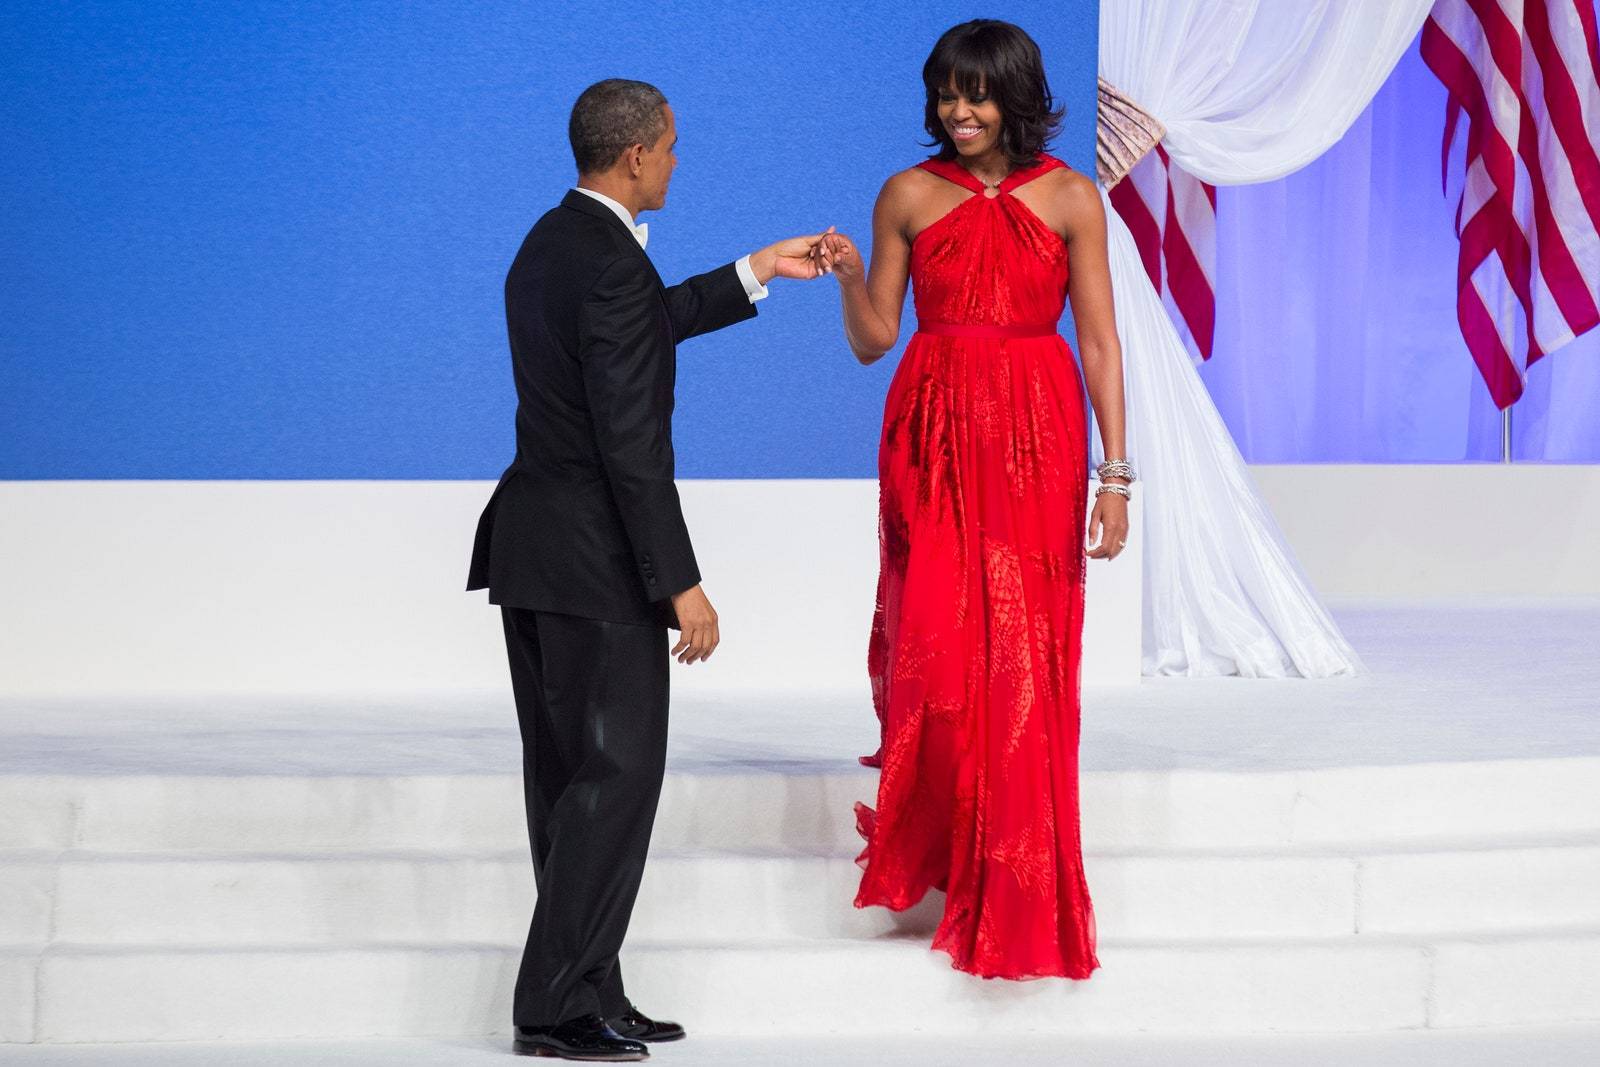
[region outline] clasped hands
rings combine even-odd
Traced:
[[[860,258],[853,241],[831,227],[821,233],[796,237],[777,242],[751,254],[750,261],[752,270],[763,285],[774,277],[808,281],[836,271],[844,278],[860,272]]]

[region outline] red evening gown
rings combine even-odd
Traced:
[[[1077,756],[1087,480],[1087,433],[1082,384],[1073,354],[1056,330],[1066,297],[1068,254],[1065,242],[1011,192],[1064,163],[1044,155],[1037,164],[1011,173],[993,197],[959,163],[931,160],[920,166],[974,194],[914,238],[910,267],[918,325],[889,388],[880,447],[880,581],[869,655],[874,701],[881,724],[881,750],[862,762],[881,768],[876,810],[858,805],[858,823],[866,842],[856,906],[911,907],[932,887],[948,893],[933,947],[949,953],[956,968],[988,978],[1087,977],[1097,967],[1093,913],[1081,861]]]

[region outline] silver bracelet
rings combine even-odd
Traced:
[[[1130,483],[1137,480],[1132,466],[1126,459],[1113,459],[1100,463],[1096,469],[1097,476],[1102,482],[1109,477],[1124,478]]]
[[[1119,495],[1125,499],[1131,501],[1131,491],[1128,486],[1115,484],[1102,484],[1097,487],[1095,494],[1097,498],[1101,495],[1109,493]]]

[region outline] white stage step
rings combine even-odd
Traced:
[[[633,988],[711,1033],[910,1031],[955,1032],[1023,1025],[1044,1032],[1366,1030],[1600,1020],[1600,833],[1594,832],[1600,776],[1589,759],[1261,772],[1102,772],[1087,779],[1088,871],[1100,916],[1104,970],[1088,983],[983,983],[955,973],[926,944],[939,900],[901,916],[851,907],[856,875],[850,801],[871,791],[871,773],[787,767],[746,773],[672,772],[663,805],[662,828],[626,954]],[[503,1027],[514,963],[533,897],[514,778],[500,776],[363,777],[11,776],[0,779],[10,838],[0,868],[0,1036],[11,1041],[108,1041],[490,1032]],[[1336,818],[1317,799],[1346,796]]]
[[[1600,608],[1368,612],[1352,629],[1375,674],[1343,683],[1162,681],[1085,695],[1083,830],[1105,968],[1088,982],[986,983],[958,973],[926,946],[937,899],[903,917],[853,909],[854,801],[871,798],[876,776],[850,760],[875,742],[870,707],[862,692],[754,692],[677,701],[654,856],[624,959],[640,1002],[707,1035],[846,1034],[1378,1032],[1600,1021],[1600,664],[1591,651]],[[503,1033],[515,963],[532,903],[513,717],[505,693],[316,698],[0,701],[0,1040],[56,1042]]]
[[[1095,850],[1333,847],[1448,841],[1491,841],[1600,833],[1600,756],[1249,771],[1169,770],[1086,772],[1081,782],[1084,847]],[[507,851],[525,846],[520,779],[509,774],[301,776],[172,774],[93,776],[0,774],[1,848],[108,851],[298,851],[342,848]],[[727,849],[834,853],[859,849],[851,805],[874,796],[876,773],[837,762],[726,769],[670,765],[653,842],[664,851]]]
[[[825,1067],[1052,1067],[1087,1063],[1099,1067],[1352,1067],[1523,1067],[1592,1067],[1600,1046],[1600,1024],[1460,1030],[1407,1030],[1368,1034],[1157,1035],[1137,1034],[1052,1036],[1039,1034],[893,1035],[893,1040],[827,1035],[692,1036],[688,1041],[656,1047],[649,1062],[674,1067],[732,1067],[810,1065]],[[287,1041],[186,1042],[13,1046],[0,1050],[0,1062],[12,1067],[217,1067],[306,1067],[505,1067],[511,1040],[501,1036],[326,1039]]]
[[[1600,973],[1600,928],[1497,937],[1353,938],[1169,944],[1105,941],[1102,968],[1089,982],[980,982],[954,971],[919,940],[793,941],[743,945],[635,945],[624,956],[632,994],[641,1002],[690,1021],[703,1034],[831,1033],[873,1035],[908,1033],[1341,1032],[1569,1022],[1595,1018],[1595,976]],[[58,946],[41,955],[11,952],[0,957],[8,1041],[139,1041],[503,1032],[518,953],[503,945],[412,946],[331,944],[298,948]]]
[[[517,943],[523,935],[535,893],[526,853],[479,855],[335,852],[317,855],[10,853],[0,876],[0,944],[301,945],[346,940],[367,943]],[[1086,857],[1101,935],[1112,940],[1335,937],[1360,934],[1428,935],[1465,930],[1492,933],[1600,925],[1600,839],[1545,846],[1361,853],[1156,853]],[[851,905],[860,873],[850,857],[709,853],[654,855],[634,917],[631,938],[661,944],[884,937],[902,933],[930,934],[938,918],[938,896],[904,914]]]

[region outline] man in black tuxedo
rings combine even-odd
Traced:
[[[504,290],[517,396],[516,457],[502,477],[479,521],[468,583],[501,607],[523,745],[525,798],[538,897],[515,991],[516,1051],[578,1059],[635,1060],[647,1056],[646,1042],[681,1038],[682,1027],[646,1018],[627,1000],[617,959],[640,883],[662,781],[667,737],[669,654],[689,665],[709,658],[719,642],[718,618],[705,594],[676,491],[671,427],[677,342],[751,318],[771,277],[812,278],[824,268],[812,253],[821,235],[784,241],[673,287],[664,286],[644,251],[646,228],[635,223],[638,212],[663,208],[675,160],[675,119],[661,92],[644,83],[615,79],[590,86],[574,105],[568,129],[579,173],[578,186],[532,227],[510,269]],[[681,631],[669,652],[669,626]]]

